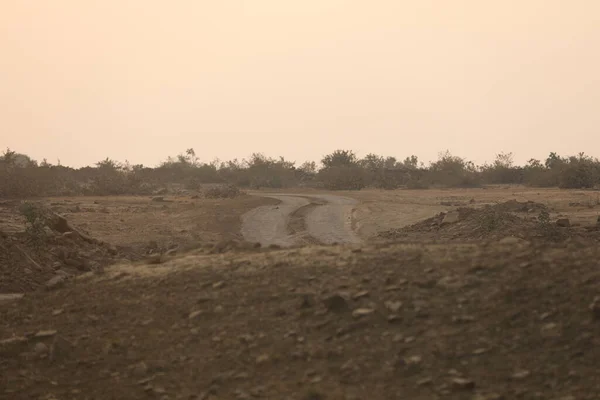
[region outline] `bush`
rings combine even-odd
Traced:
[[[589,159],[573,159],[562,166],[559,177],[559,187],[568,189],[593,188],[599,183],[600,173],[599,163]]]
[[[337,166],[333,167],[325,168],[319,171],[318,178],[323,184],[325,189],[334,190],[361,190],[366,186],[364,170],[358,166]]]
[[[404,187],[411,189],[422,189],[434,186],[449,187],[475,187],[485,184],[510,184],[521,183],[536,187],[593,188],[600,184],[600,161],[582,154],[566,158],[552,152],[544,162],[532,159],[524,167],[514,166],[511,153],[499,153],[493,163],[478,167],[471,162],[446,152],[440,154],[438,160],[425,167],[416,156],[411,156],[400,162],[393,158],[369,154],[360,160],[351,150],[337,150],[323,157],[321,170],[314,162],[306,162],[296,169],[295,164],[282,158],[274,159],[255,152],[248,160],[237,161],[204,163],[199,162],[193,150],[189,148],[184,154],[168,159],[156,168],[117,162],[107,158],[90,167],[75,169],[58,165],[51,165],[45,160],[39,164],[27,156],[7,150],[0,156],[0,197],[27,198],[39,196],[100,195],[146,195],[154,193],[157,188],[178,185],[191,190],[200,190],[205,184],[226,184],[244,188],[281,188],[302,186],[335,190],[359,190],[366,187],[393,189]],[[208,195],[220,198],[237,195],[229,188],[223,196],[218,188],[214,193],[210,191]]]
[[[47,217],[44,209],[39,205],[29,202],[24,202],[19,206],[19,211],[26,221],[26,232],[31,240],[38,243],[44,237]]]
[[[432,185],[438,185],[446,187],[476,187],[481,185],[481,177],[474,164],[459,157],[451,155],[448,151],[440,154],[438,160],[432,164],[425,174],[426,178],[425,180],[431,182]]]
[[[217,186],[206,189],[203,193],[205,198],[212,199],[230,199],[238,197],[244,194],[239,188],[233,185],[223,185],[221,186]]]

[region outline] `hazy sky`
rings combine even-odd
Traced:
[[[427,162],[444,149],[478,162],[492,159],[498,151],[513,151],[518,162],[534,156],[542,159],[552,150],[566,155],[582,151],[600,157],[600,1],[592,0],[173,0],[0,0],[0,144],[36,158],[76,166],[91,164],[106,157],[151,165],[193,146],[202,160],[241,158],[257,151],[298,161],[316,159],[338,148],[351,148],[361,156],[371,152],[402,158],[414,153]]]

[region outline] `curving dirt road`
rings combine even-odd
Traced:
[[[301,244],[318,243],[322,244],[345,243],[358,243],[362,241],[352,229],[352,211],[358,202],[352,199],[334,195],[312,195],[256,193],[253,195],[278,199],[281,203],[277,206],[263,206],[252,210],[243,216],[241,233],[246,241],[258,242],[265,246],[272,245],[277,245],[285,247]]]

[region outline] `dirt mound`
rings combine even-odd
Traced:
[[[126,249],[117,247],[93,238],[85,232],[72,226],[64,217],[39,204],[23,203],[20,210],[28,221],[26,230],[22,232],[0,233],[0,293],[13,293],[30,291],[44,286],[51,288],[61,285],[64,281],[73,276],[90,271],[102,272],[104,267],[122,259],[132,260],[141,258]]]
[[[318,247],[253,254],[231,254],[174,259],[164,265],[111,268],[104,274],[78,280],[61,290],[27,295],[12,306],[0,308],[0,397],[14,399],[92,398],[97,399],[328,399],[597,399],[600,395],[597,361],[600,357],[600,321],[597,313],[600,248],[571,241],[549,246],[524,242],[508,243],[425,245],[375,244],[359,248]]]
[[[542,203],[509,201],[507,202],[481,208],[471,208],[463,207],[446,213],[442,213],[413,225],[380,233],[379,237],[385,239],[436,240],[472,240],[497,239],[509,236],[524,238],[541,237],[554,240],[565,239],[574,233],[568,229],[560,229],[549,221],[546,207]],[[527,213],[530,215],[522,216],[517,213]]]
[[[502,203],[497,204],[493,206],[496,210],[507,212],[514,212],[521,213],[525,212],[530,213],[539,213],[543,211],[548,211],[547,206],[543,204],[531,201],[521,202],[513,199]]]

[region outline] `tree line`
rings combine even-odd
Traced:
[[[308,161],[299,165],[282,157],[274,158],[256,152],[246,159],[239,160],[203,162],[197,158],[195,150],[191,148],[175,157],[170,157],[155,167],[120,162],[107,158],[98,162],[93,166],[76,168],[50,163],[46,160],[38,162],[23,154],[7,149],[0,156],[0,197],[15,197],[79,195],[151,194],[165,186],[176,185],[192,191],[201,189],[202,185],[223,183],[251,189],[266,188],[311,187],[333,190],[359,190],[365,188],[394,189],[424,189],[434,187],[474,187],[497,184],[520,184],[537,187],[584,188],[594,188],[600,185],[600,161],[583,153],[573,156],[563,157],[552,151],[545,160],[530,159],[525,165],[515,165],[512,153],[499,153],[493,162],[479,165],[446,151],[441,153],[436,161],[426,164],[413,155],[402,160],[389,156],[369,154],[360,159],[352,150],[337,150],[324,156],[319,163]]]

